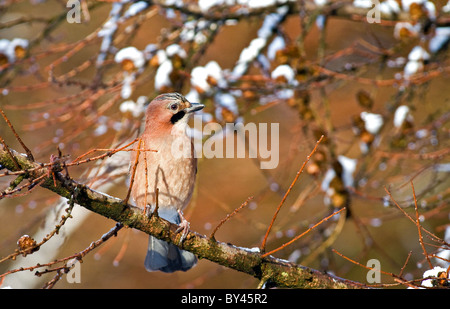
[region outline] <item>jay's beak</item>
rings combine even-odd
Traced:
[[[204,105],[200,103],[191,103],[191,106],[183,110],[187,113],[192,113],[200,110],[204,108],[205,105]]]

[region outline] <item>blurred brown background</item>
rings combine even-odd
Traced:
[[[317,140],[303,133],[298,113],[286,103],[278,102],[267,108],[248,108],[244,115],[245,122],[280,123],[280,164],[276,169],[266,171],[280,189],[278,193],[270,189],[275,187],[252,159],[199,159],[197,190],[189,208],[185,211],[193,231],[209,235],[217,224],[250,196],[255,196],[255,201],[226,223],[216,234],[217,240],[244,247],[258,247],[284,191],[288,187]],[[424,269],[417,266],[424,262],[416,227],[393,206],[385,207],[383,201],[386,194],[383,187],[389,187],[399,202],[411,198],[410,178],[432,161],[419,162],[400,159],[397,166],[389,164],[386,170],[382,167],[374,172],[362,189],[365,194],[352,196],[350,208],[354,217],[348,218],[341,233],[331,247],[363,264],[371,258],[379,259],[384,271],[398,273],[406,259],[409,252],[413,252],[405,271],[411,277],[420,277]],[[55,288],[254,288],[259,282],[249,276],[220,266],[206,260],[200,260],[195,268],[185,273],[166,274],[146,272],[143,266],[148,236],[136,230],[124,229],[118,235],[83,258],[81,266],[81,283],[69,283],[63,277]],[[9,93],[1,98],[1,105],[10,120],[38,162],[48,162],[51,154],[57,154],[56,147],[62,138],[82,125],[83,118],[75,117],[64,122],[47,123],[34,129],[28,125],[41,123],[45,118],[46,108],[8,110],[5,105],[21,106],[79,92],[80,88],[68,85],[61,87],[55,86]],[[393,97],[398,94],[398,88],[369,86],[352,81],[337,81],[325,87],[333,124],[337,129],[336,138],[337,150],[352,158],[357,158],[361,155],[357,144],[350,147],[354,137],[351,127],[351,117],[364,110],[357,102],[355,95],[361,89],[374,94],[374,111],[385,111]],[[5,198],[0,201],[0,256],[4,257],[14,251],[17,239],[24,234],[32,235],[42,224],[43,217],[58,197],[43,188],[35,188],[31,193],[21,197]],[[299,209],[294,208],[305,189],[320,188],[321,177],[315,178],[304,172],[289,196],[279,215],[267,245],[268,249],[275,248],[320,220],[330,211],[323,203],[323,192],[316,190]],[[390,27],[374,25],[331,17],[327,24],[326,37],[327,55],[346,48],[358,41],[388,47],[397,44]],[[259,29],[262,19],[255,17],[222,28],[202,56],[199,65],[203,65],[212,60],[217,61],[221,67],[231,69],[236,62],[242,49],[246,47]],[[60,23],[50,36],[31,48],[31,53],[39,54],[56,47],[81,40],[101,26],[108,17],[112,5],[104,3],[90,10],[90,22],[78,24]],[[415,105],[414,116],[416,123],[425,123],[428,117],[449,108],[448,77],[439,75],[428,84],[419,86],[409,99]],[[114,226],[115,222],[90,212],[75,232],[68,235],[55,258],[69,256],[83,250]],[[25,1],[1,9],[0,23],[5,23],[21,16],[51,17],[65,11],[64,2],[48,1],[35,4]],[[63,154],[70,154],[72,159],[94,148],[109,148],[115,131],[110,130],[98,137],[93,133],[97,127],[95,123],[86,128],[83,133],[64,141]],[[307,266],[332,272],[339,276],[365,283],[367,271],[327,250]],[[148,43],[157,43],[160,31],[170,25],[164,16],[158,14],[145,21],[124,46],[131,45],[143,50]],[[7,87],[31,85],[46,81],[48,77],[45,67],[64,54],[56,52],[35,59],[33,74],[19,74]],[[63,74],[97,54],[100,42],[98,40],[84,47],[55,68],[55,75]],[[34,22],[0,29],[0,38],[11,39],[18,37],[34,40],[47,23]],[[441,237],[449,219],[448,205],[431,213],[422,224]],[[298,264],[308,253],[308,243],[324,241],[317,230],[303,240],[273,255],[286,259],[299,247],[303,252]],[[320,31],[314,26],[305,39],[308,60],[316,61]],[[300,33],[299,17],[291,16],[283,24],[283,30],[294,41]],[[432,170],[425,170],[413,180],[417,193],[437,176]],[[12,149],[23,151],[4,122],[0,120],[0,134]],[[147,80],[133,92],[132,100],[141,95],[154,95],[153,80]],[[121,121],[120,100],[105,112],[109,122]],[[126,197],[127,185],[119,182],[108,194],[121,198]],[[72,178],[83,182],[82,172],[93,164],[70,168]],[[38,277],[30,276],[31,287],[40,287],[55,274]],[[311,89],[311,104],[321,106],[322,97],[319,90]],[[15,261],[5,262],[0,265],[0,273],[5,272],[25,258],[19,256]],[[90,68],[77,75],[76,79],[88,83],[94,69]],[[345,62],[358,62],[360,58],[351,55],[332,63],[338,68]],[[436,193],[448,186],[448,180],[436,184]],[[2,189],[11,179],[0,178]],[[405,48],[398,53],[406,57],[409,50]],[[366,67],[376,72],[377,63]],[[392,282],[390,278],[382,277],[383,282]],[[430,209],[424,207],[420,210],[427,214]],[[8,285],[8,280],[13,274],[6,277],[4,285]],[[366,77],[377,77],[368,71]],[[49,107],[56,109],[63,104]]]

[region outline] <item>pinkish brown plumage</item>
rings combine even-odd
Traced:
[[[203,104],[191,103],[178,93],[161,94],[153,100],[147,108],[145,129],[141,136],[142,141],[146,149],[154,149],[158,152],[140,152],[138,163],[136,170],[131,194],[137,206],[144,209],[149,208],[152,212],[156,203],[156,189],[158,189],[158,215],[173,223],[180,224],[186,233],[188,227],[187,223],[181,215],[181,211],[186,207],[191,198],[195,182],[197,164],[191,139],[186,135],[186,128],[189,117],[192,113],[203,108]],[[193,254],[180,249],[176,246],[150,236],[148,252],[145,262],[146,269],[150,271],[159,270],[166,272],[172,272],[178,270],[189,270],[197,261]],[[133,152],[130,162],[135,162],[137,152]],[[185,149],[184,153],[179,153],[180,149]],[[147,172],[144,165],[147,161]],[[176,147],[184,144],[184,148]],[[147,182],[145,179],[147,173]]]

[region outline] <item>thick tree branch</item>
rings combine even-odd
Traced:
[[[30,180],[42,178],[40,185],[65,198],[72,198],[75,203],[84,207],[89,210],[127,226],[172,243],[177,244],[180,236],[176,231],[178,226],[156,216],[147,217],[140,208],[126,204],[120,199],[94,190],[67,177],[60,173],[61,167],[56,165],[48,166],[30,161],[26,156],[10,149],[10,153],[1,145],[0,150],[0,167],[13,172],[19,171],[11,156],[11,153],[21,167],[24,176]],[[340,278],[315,270],[269,256],[263,258],[260,252],[227,244],[194,232],[190,232],[183,243],[182,248],[194,253],[200,258],[204,258],[224,266],[246,273],[259,279],[270,285],[293,288],[361,288],[366,287],[362,284]],[[53,168],[49,174],[48,168]]]

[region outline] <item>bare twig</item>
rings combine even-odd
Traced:
[[[392,277],[399,284],[406,285],[412,287],[418,287],[410,283],[418,281],[420,282],[422,280],[416,280],[408,281],[393,273],[387,272],[380,269],[376,269],[365,265],[353,260],[334,249],[331,250],[338,255],[354,264],[366,269],[371,270],[379,271],[382,274],[384,274]],[[378,284],[374,286],[387,286],[389,285],[383,284]]]
[[[265,257],[270,255],[286,247],[305,235],[320,225],[324,222],[328,220],[332,217],[338,214],[342,211],[346,209],[344,208],[339,209],[341,210],[336,211],[330,215],[325,218],[321,220],[317,223],[299,235],[293,238],[293,239],[277,248],[269,252],[263,254],[262,257]]]
[[[142,139],[139,139],[137,147],[137,149],[135,149],[136,153],[136,158],[132,168],[131,174],[130,183],[127,194],[124,200],[124,203],[127,204],[130,197],[131,192],[134,182],[135,175],[138,163],[139,163],[139,158],[141,149]]]
[[[412,252],[411,250],[408,254],[408,255],[404,264],[400,271],[399,275],[397,276],[402,277],[403,272],[405,268],[408,263],[412,253]]]
[[[79,164],[92,161],[95,160],[102,159],[108,156],[110,156],[120,151],[135,151],[135,149],[124,149],[135,143],[139,139],[136,139],[131,142],[119,148],[115,149],[93,149],[79,156],[69,164],[67,165],[72,165]],[[90,154],[97,151],[105,151],[107,152],[103,154],[96,157],[89,158],[82,161],[80,161],[81,159]]]
[[[1,259],[0,258],[0,263],[1,263],[7,260],[12,259],[19,255],[24,255],[24,256],[32,252],[36,251],[44,244],[49,240],[55,235],[58,234],[58,233],[61,228],[70,217],[71,219],[71,213],[74,206],[74,203],[72,199],[71,202],[69,206],[66,210],[66,215],[63,215],[60,221],[51,232],[46,235],[39,243],[36,243],[32,246],[19,250]],[[5,274],[1,274],[0,277],[1,277]]]
[[[0,112],[2,115],[5,121],[6,122],[13,133],[15,137],[21,145],[27,154],[28,158],[33,161],[34,159],[34,158],[31,152],[28,147],[24,144],[22,140],[19,136],[11,123],[2,109],[0,107]]]
[[[79,261],[90,252],[104,243],[112,237],[117,235],[117,234],[124,226],[120,223],[116,223],[116,225],[107,232],[108,233],[103,234],[101,238],[90,244],[87,248],[82,251],[64,259],[65,265],[54,269],[46,270],[42,272],[37,272],[36,275],[41,275],[48,272],[54,271],[58,272],[57,273],[54,278],[45,284],[43,288],[48,289],[53,287],[59,279],[61,279],[62,275],[68,273],[70,269],[74,267],[75,263],[69,266],[67,262],[75,259]]]
[[[401,212],[412,222],[415,224],[416,224],[416,220],[414,219],[408,214],[406,212],[396,201],[393,197],[389,190],[385,187],[384,188],[390,198]],[[431,232],[421,226],[420,225],[421,230],[428,234],[433,240],[440,242],[442,242],[442,240],[437,236]]]
[[[421,225],[420,223],[420,219],[418,211],[417,200],[416,198],[414,186],[412,181],[411,179],[411,184],[413,195],[415,207],[416,223],[415,221],[418,230],[419,240],[421,246],[423,251],[423,253],[429,265],[430,269],[433,268],[432,264],[429,257],[423,242],[422,231]]]
[[[145,186],[146,190],[145,191],[144,200],[147,206],[148,190],[148,176],[147,157],[146,152],[144,152],[144,168],[145,182]],[[157,214],[158,208],[158,200],[159,190],[157,187],[156,190],[155,195],[156,203],[154,212]],[[142,141],[143,145],[143,148],[146,148],[145,143],[146,142]],[[147,213],[148,208],[146,205],[145,210]]]
[[[10,157],[17,170],[21,170],[21,167],[17,160],[13,155],[11,152],[9,147],[1,136],[0,137],[0,143],[3,144],[3,145]]]
[[[297,174],[278,206],[273,216],[265,235],[262,242],[261,247],[260,246],[261,251],[264,251],[265,249],[267,238],[271,230],[275,220],[281,208],[296,182],[303,171],[306,165],[309,161],[310,159],[317,149],[324,136],[323,137],[323,134],[317,142],[314,148],[310,154],[309,154],[301,167],[297,173]]]
[[[215,234],[220,227],[227,221],[233,217],[235,215],[243,208],[248,205],[248,204],[253,198],[253,196],[251,196],[243,203],[231,213],[226,216],[216,227],[210,235],[209,237],[212,239],[215,239]]]

